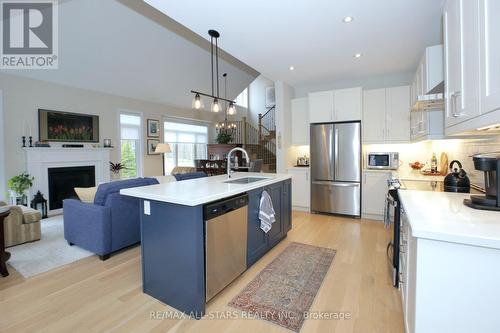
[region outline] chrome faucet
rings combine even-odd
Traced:
[[[228,178],[231,178],[231,155],[236,151],[240,151],[243,153],[246,160],[248,166],[250,163],[250,159],[248,154],[247,151],[242,148],[237,147],[235,148],[234,148],[228,153],[227,158],[227,172]]]

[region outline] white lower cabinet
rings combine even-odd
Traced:
[[[400,289],[405,329],[406,333],[450,332],[457,333],[484,332],[498,332],[500,325],[500,318],[497,313],[500,305],[500,295],[499,288],[495,287],[500,279],[500,269],[497,264],[500,260],[500,250],[493,248],[429,239],[427,235],[416,238],[411,226],[412,218],[418,218],[418,212],[413,212],[409,218],[403,206],[401,217],[400,276]]]
[[[385,200],[387,195],[388,187],[387,181],[391,178],[391,172],[375,171],[368,171],[363,171],[362,196],[362,214],[364,218],[379,220],[383,220]]]
[[[310,169],[306,167],[295,167],[293,168],[288,168],[287,173],[292,175],[292,205],[294,209],[299,210],[309,210],[310,206]]]

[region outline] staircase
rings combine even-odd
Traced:
[[[236,128],[231,143],[234,144],[242,144],[249,154],[251,159],[252,160],[259,159],[263,159],[263,165],[262,172],[276,173],[276,137],[275,114],[275,105],[267,109],[266,113],[259,115],[258,125],[256,126],[246,120],[244,116],[241,121],[236,121]]]

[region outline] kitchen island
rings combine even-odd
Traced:
[[[431,332],[497,332],[500,326],[500,318],[497,314],[497,310],[500,306],[500,288],[498,284],[500,280],[500,212],[477,210],[465,206],[462,201],[471,194],[404,190],[398,192],[402,204],[401,223],[400,287],[406,331],[410,333]]]
[[[204,207],[218,201],[244,194],[248,197],[247,222],[246,268],[252,265],[285,237],[291,228],[291,176],[286,174],[240,173],[234,173],[230,179],[223,175],[120,190],[120,194],[139,198],[141,202],[141,244],[143,291],[161,301],[196,318],[200,318],[205,314],[206,294],[206,226],[204,212]],[[271,198],[277,221],[272,224],[272,228],[266,233],[260,228],[259,211],[262,191],[267,191]],[[253,178],[247,183],[243,181],[248,177]]]

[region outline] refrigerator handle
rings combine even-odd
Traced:
[[[334,129],[334,175],[335,179],[337,179],[338,171],[338,158],[339,154],[338,150],[339,148],[339,144],[338,139],[339,141],[339,135],[337,126],[335,126]]]

